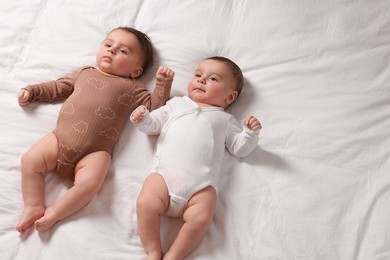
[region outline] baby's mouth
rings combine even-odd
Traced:
[[[113,61],[111,60],[113,59],[109,56],[103,56],[103,60],[109,62]]]
[[[198,90],[204,92],[203,88],[199,86],[195,86],[194,89],[194,90]]]

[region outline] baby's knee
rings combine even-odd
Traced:
[[[136,208],[137,212],[149,211],[151,209],[150,202],[150,197],[149,199],[144,196],[140,194],[137,198],[136,201]]]
[[[201,227],[206,227],[210,226],[213,220],[214,215],[214,211],[208,210],[204,210],[204,211],[197,213],[199,214],[194,215],[192,220],[190,221],[195,225]]]
[[[81,190],[87,194],[95,194],[101,189],[103,182],[104,181],[97,178],[93,178],[93,177],[87,179],[83,179],[82,181],[79,180],[77,174],[79,173],[76,173],[75,180],[75,186],[76,186]]]
[[[84,183],[84,188],[86,191],[86,192],[90,193],[94,193],[94,194],[98,192],[99,191],[101,187],[100,183],[98,183],[93,181],[89,183]]]
[[[138,214],[141,213],[155,213],[162,214],[165,210],[166,206],[157,198],[152,196],[149,196],[144,194],[140,194],[137,198],[136,203],[136,210]]]
[[[30,171],[25,171],[33,167],[33,165],[37,162],[37,158],[35,154],[30,151],[28,151],[22,155],[21,160],[21,169],[22,173],[24,172],[28,172]]]

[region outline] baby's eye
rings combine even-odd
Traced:
[[[125,50],[122,49],[118,51],[122,54],[127,54],[126,50]]]
[[[201,75],[197,73],[193,76],[197,77],[201,77]]]
[[[109,48],[110,46],[111,48],[111,45],[107,43],[105,43],[104,46]]]
[[[217,78],[215,77],[210,77],[210,80],[213,81],[217,81]]]

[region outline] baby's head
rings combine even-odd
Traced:
[[[105,73],[124,77],[137,78],[147,70],[153,64],[153,50],[151,42],[148,36],[142,32],[130,27],[118,27],[111,31],[101,45],[96,56],[97,65],[100,70]]]
[[[219,56],[215,56],[204,59],[199,65],[195,73],[188,86],[188,92],[191,99],[200,105],[207,106],[216,106],[225,108],[234,102],[239,95],[243,86],[243,75],[241,69],[234,62],[227,58]]]

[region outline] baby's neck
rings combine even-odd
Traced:
[[[220,106],[214,105],[207,103],[203,103],[195,101],[191,99],[194,103],[195,103],[200,107],[220,107],[224,109],[226,108]]]
[[[113,74],[102,71],[100,68],[96,67],[96,68],[101,74],[113,77],[118,77],[125,78],[125,77],[118,75]]]

